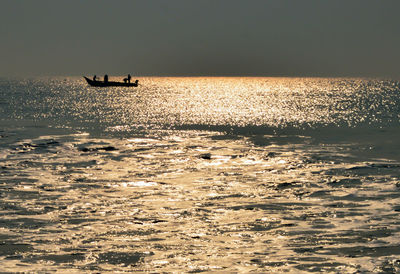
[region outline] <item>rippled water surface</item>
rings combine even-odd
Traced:
[[[153,78],[140,78],[139,88],[89,88],[80,78],[0,79],[0,269],[7,271],[27,271],[130,272],[135,271],[180,272],[222,271],[255,272],[400,272],[400,217],[399,97],[400,87],[397,81],[364,79],[240,78]]]

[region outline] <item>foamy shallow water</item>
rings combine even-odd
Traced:
[[[116,89],[103,91],[83,88],[78,80],[69,80],[69,90],[54,86],[56,82],[39,82],[35,89],[55,97],[35,96],[30,88],[24,91],[36,99],[31,105],[15,92],[25,93],[16,87],[9,100],[31,107],[24,112],[16,105],[2,109],[7,114],[2,121],[0,163],[1,210],[0,241],[0,267],[6,271],[74,271],[127,272],[135,271],[192,272],[208,271],[321,272],[395,272],[400,270],[399,254],[400,165],[393,151],[399,145],[391,136],[396,134],[395,106],[381,103],[386,97],[370,89],[381,111],[372,115],[354,107],[337,114],[338,105],[331,106],[321,98],[314,99],[315,104],[302,100],[279,98],[278,89],[273,102],[263,99],[266,80],[229,79],[224,83],[211,79],[157,79],[150,81],[154,89],[129,91]],[[293,92],[292,85],[301,87],[306,95],[311,80],[279,80],[283,94]],[[374,116],[377,124],[346,129],[342,126],[333,127],[345,121],[357,125],[361,121],[346,119],[351,115],[371,121]],[[261,93],[253,99],[254,108],[243,106],[238,99],[245,89]],[[286,107],[295,102],[303,113],[314,109],[315,114],[301,118],[291,117]],[[204,83],[212,81],[216,97],[207,99],[201,91]],[[328,88],[318,81],[338,103],[342,91]],[[266,107],[275,106],[282,118],[274,128],[277,113],[262,111]],[[314,123],[329,124],[312,129],[300,129]],[[379,85],[380,81],[374,88],[389,93]],[[360,97],[357,102],[372,100]],[[100,98],[92,97],[95,92]]]

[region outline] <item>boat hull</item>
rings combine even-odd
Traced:
[[[85,79],[90,86],[99,87],[137,87],[138,85],[138,83],[137,82],[131,83],[118,82],[110,81],[106,82],[100,81],[95,81],[84,76]]]

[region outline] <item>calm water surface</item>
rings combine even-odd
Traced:
[[[249,272],[400,272],[400,159],[399,154],[400,84],[396,81],[369,79],[271,78],[154,78],[141,78],[139,88],[90,88],[79,78],[0,79],[0,270],[14,272],[63,271],[92,272],[130,272],[135,271],[178,272],[224,271]]]

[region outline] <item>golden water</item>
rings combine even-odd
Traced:
[[[399,147],[390,136],[397,114],[394,103],[396,83],[369,80],[266,78],[146,78],[138,89],[88,89],[79,79],[67,79],[62,86],[57,79],[20,82],[11,86],[7,99],[10,104],[6,117],[1,120],[0,187],[0,268],[5,271],[31,271],[126,272],[139,271],[172,272],[227,271],[242,272],[284,272],[314,271],[344,272],[399,271],[399,239],[400,165],[390,150]]]

